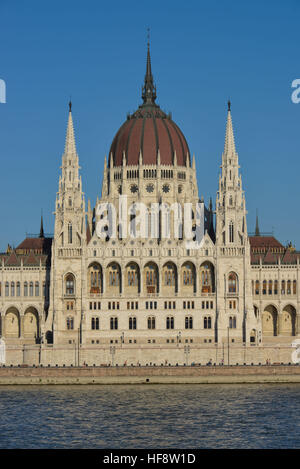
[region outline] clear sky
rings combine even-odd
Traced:
[[[225,133],[227,99],[231,98],[233,122],[248,210],[248,231],[254,231],[257,208],[262,232],[273,232],[282,243],[292,241],[300,250],[300,105],[292,102],[292,81],[300,77],[300,0],[234,1],[211,0],[93,1],[34,1],[0,0],[0,79],[6,80],[7,104],[0,104],[0,147],[1,169],[0,200],[1,216],[0,251],[4,251],[9,243],[15,246],[24,239],[26,233],[38,233],[42,208],[46,232],[53,233],[53,211],[65,138],[69,97],[73,103],[73,117],[84,191],[93,204],[100,193],[104,158],[115,134],[129,112],[133,112],[141,102],[141,88],[145,74],[147,31],[150,27],[152,69],[157,88],[158,102],[163,110],[172,112],[172,117],[186,136],[191,153],[195,153],[200,194],[208,201],[210,196],[215,200]]]

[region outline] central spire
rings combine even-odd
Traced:
[[[227,118],[226,133],[225,140],[224,155],[229,156],[231,156],[236,155],[235,143],[234,138],[233,128],[231,114],[231,103],[229,99],[228,103]]]
[[[146,73],[144,83],[144,85],[142,89],[142,97],[144,104],[155,104],[156,94],[156,87],[154,86],[153,77],[151,69],[150,47],[149,39],[149,35],[148,34],[147,53],[147,58]]]

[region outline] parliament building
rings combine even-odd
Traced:
[[[234,137],[230,101],[228,105],[225,139],[215,203],[204,201],[199,195],[196,173],[196,161],[180,128],[157,104],[148,44],[146,71],[142,93],[142,103],[134,113],[129,115],[114,137],[103,168],[102,190],[94,206],[85,199],[75,141],[71,102],[69,108],[66,138],[55,202],[54,237],[45,236],[42,222],[39,236],[29,236],[15,248],[8,246],[7,252],[0,254],[0,335],[6,347],[6,364],[51,365],[179,365],[195,363],[240,363],[291,362],[292,342],[300,338],[300,253],[291,245],[285,246],[272,236],[261,235],[257,221],[254,235],[248,234],[246,203]],[[159,212],[156,235],[152,236],[155,223],[151,213],[153,207],[172,206],[189,208],[196,239],[198,211],[203,214],[199,243],[186,239],[183,221],[177,234],[172,224],[176,216],[174,211]],[[139,215],[131,207],[146,206],[146,224],[137,237]],[[126,215],[120,203],[125,197],[129,208],[127,231],[120,227],[119,220]],[[114,207],[117,220],[112,229],[104,222],[111,219],[110,206]],[[163,218],[170,221],[168,236],[162,235]],[[99,206],[108,208],[105,214],[99,210]]]

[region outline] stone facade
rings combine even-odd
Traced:
[[[148,48],[147,66],[142,105],[123,125],[114,140],[108,160],[105,158],[101,196],[92,210],[90,202],[86,208],[75,141],[71,105],[69,111],[66,140],[55,205],[54,239],[45,237],[42,225],[39,238],[28,238],[15,249],[1,255],[0,282],[1,334],[6,343],[8,363],[80,364],[84,362],[93,364],[122,363],[179,363],[213,361],[217,363],[226,360],[229,347],[233,362],[290,360],[292,342],[300,335],[299,253],[290,246],[285,247],[272,237],[261,236],[257,227],[255,237],[247,234],[246,205],[235,145],[230,104],[228,108],[225,141],[215,207],[199,199],[195,157],[191,157],[183,135],[171,118],[163,113],[155,102],[156,96]],[[192,238],[186,232],[188,221],[179,214],[187,211],[191,214]],[[114,207],[117,223],[109,223],[113,217],[109,207]],[[153,207],[161,208],[157,217]],[[127,223],[121,223],[127,213]],[[198,223],[203,213],[203,224]]]

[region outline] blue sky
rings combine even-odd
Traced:
[[[291,241],[300,249],[299,189],[300,183],[300,106],[291,102],[292,81],[300,77],[299,43],[300,0],[204,1],[109,1],[18,1],[0,0],[0,78],[6,81],[8,102],[0,105],[0,149],[1,167],[0,206],[1,212],[0,251],[4,251],[8,243],[16,246],[28,233],[38,233],[42,208],[46,232],[53,232],[53,211],[65,138],[69,98],[72,97],[76,142],[81,165],[84,191],[93,204],[100,194],[104,157],[108,153],[112,139],[129,112],[133,112],[141,102],[141,88],[145,72],[147,31],[150,26],[152,68],[157,88],[158,102],[164,111],[172,112],[173,120],[180,126],[188,141],[191,153],[195,153],[198,176],[199,192],[207,202],[211,195],[215,201],[224,140],[227,100],[231,99],[236,144],[239,155],[248,212],[248,231],[254,231],[256,212],[258,208],[261,232],[274,231],[275,236],[284,243]]]

